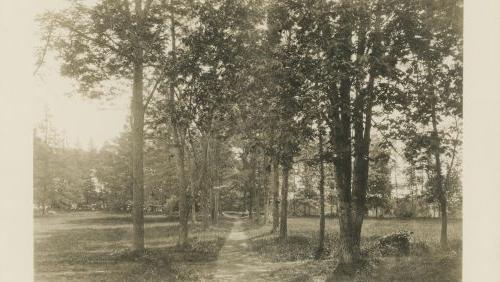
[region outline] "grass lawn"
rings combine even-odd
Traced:
[[[450,220],[448,227],[450,250],[444,252],[438,248],[440,229],[440,219],[366,219],[363,224],[362,239],[362,250],[373,244],[378,237],[401,230],[405,230],[413,232],[410,255],[399,257],[384,256],[370,257],[370,264],[365,272],[361,272],[353,280],[358,281],[461,281],[461,254],[462,224],[461,220]],[[319,260],[314,257],[318,240],[319,218],[310,218],[288,218],[288,240],[284,242],[277,241],[277,234],[270,234],[271,225],[248,225],[246,231],[250,239],[250,249],[260,255],[264,261],[283,262],[301,262],[289,267],[284,267],[280,273],[276,273],[277,280],[294,281],[313,281],[313,279],[326,280],[329,276],[332,281],[337,281],[331,278],[334,268],[338,261],[335,257],[339,227],[337,219],[326,219],[326,250]],[[369,254],[364,255],[368,258]]]
[[[191,245],[187,250],[179,250],[176,246],[178,231],[178,225],[176,221],[162,216],[145,216],[145,233],[146,255],[140,259],[132,257],[128,251],[131,245],[132,231],[131,217],[126,214],[115,214],[99,212],[80,212],[78,213],[66,213],[34,218],[34,251],[35,281],[197,281],[201,280],[212,271],[212,265],[230,230],[232,223],[228,220],[222,220],[217,226],[213,226],[204,231],[199,224],[189,226]]]

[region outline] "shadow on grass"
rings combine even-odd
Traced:
[[[128,224],[132,224],[132,218],[130,214],[122,214],[118,215],[112,215],[103,217],[85,218],[78,218],[70,220],[66,222],[67,224],[86,225],[113,225]],[[179,221],[178,216],[145,216],[144,223],[175,223]]]
[[[204,230],[200,224],[190,224],[190,241],[188,247],[180,248],[176,246],[179,229],[179,225],[157,226],[145,226],[146,251],[144,256],[138,257],[129,251],[132,237],[132,227],[113,227],[113,225],[125,223],[124,218],[112,216],[100,218],[71,219],[72,224],[79,224],[80,228],[76,229],[56,230],[45,232],[50,236],[35,238],[35,275],[37,281],[63,281],[67,280],[108,281],[197,281],[202,274],[192,265],[205,264],[215,261],[233,223],[224,220],[219,224]],[[109,228],[86,228],[80,225],[93,225],[97,223],[110,226]]]

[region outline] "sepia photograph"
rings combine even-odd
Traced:
[[[464,145],[464,0],[46,0],[32,3],[32,22],[27,30],[33,46],[29,45],[30,74],[34,91],[30,95],[29,162],[29,229],[31,257],[24,257],[34,281],[473,281],[463,277],[466,189],[481,189],[481,185],[470,187],[464,180],[464,150],[474,151]],[[474,281],[500,281],[500,277],[480,278]],[[0,281],[27,281],[11,276]]]

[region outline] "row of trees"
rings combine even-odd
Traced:
[[[462,29],[461,25],[462,5],[459,0],[402,2],[394,0],[348,1],[211,1],[101,0],[91,6],[77,1],[66,11],[47,13],[41,17],[48,49],[55,50],[61,61],[61,73],[79,82],[79,93],[93,97],[107,96],[115,83],[128,82],[132,90],[131,115],[131,184],[133,193],[134,250],[139,254],[144,253],[144,225],[143,216],[145,175],[144,154],[149,142],[168,146],[165,158],[172,158],[176,166],[158,168],[165,173],[175,173],[181,230],[178,241],[183,245],[187,243],[189,214],[194,206],[193,195],[199,193],[203,222],[206,227],[214,217],[214,188],[224,185],[224,158],[237,147],[243,171],[248,172],[241,183],[249,197],[248,206],[256,205],[256,217],[260,217],[260,199],[265,198],[263,209],[272,209],[273,226],[283,240],[287,235],[288,196],[290,171],[302,155],[306,155],[309,162],[318,168],[321,217],[319,234],[324,234],[325,225],[324,214],[325,176],[332,171],[339,201],[340,257],[344,264],[356,263],[360,258],[361,229],[366,212],[369,182],[387,181],[370,173],[372,127],[384,132],[387,141],[400,138],[405,144],[405,157],[416,165],[425,161],[435,182],[432,186],[441,210],[442,225],[441,244],[447,246],[447,194],[459,146],[459,127],[461,116]],[[303,154],[308,147],[315,148],[310,154]]]
[[[98,150],[90,143],[88,149],[83,149],[78,145],[74,148],[66,146],[66,137],[52,128],[48,116],[35,128],[34,141],[34,172],[35,204],[45,213],[45,208],[58,209],[106,209],[114,211],[129,211],[132,198],[130,170],[130,130],[125,128],[124,132],[111,143],[106,143]],[[394,216],[401,217],[424,216],[435,216],[437,211],[432,209],[436,199],[433,193],[433,179],[418,173],[430,173],[423,171],[416,171],[414,166],[409,165],[402,175],[390,180],[395,168],[390,166],[391,153],[378,142],[371,149],[372,159],[370,163],[369,182],[366,207],[372,216]],[[271,193],[271,167],[262,154],[260,159],[249,160],[248,153],[226,150],[223,160],[215,160],[220,167],[216,187],[222,188],[220,203],[223,210],[243,211],[248,210],[249,216],[259,224],[272,220],[271,207],[273,197]],[[295,215],[319,215],[321,202],[326,206],[324,212],[333,216],[338,214],[338,198],[335,192],[335,183],[330,173],[325,174],[324,185],[326,189],[321,200],[319,189],[320,185],[320,167],[312,161],[314,146],[308,146],[303,150],[291,172],[290,186],[291,190],[289,210]],[[162,212],[170,215],[178,209],[178,200],[175,194],[177,183],[172,155],[168,156],[167,147],[160,142],[148,142],[145,151],[145,170],[147,175],[145,185],[145,211]],[[449,212],[458,213],[461,207],[460,176],[454,171],[448,195],[450,205]],[[196,203],[200,200],[200,195],[192,194],[192,219],[196,222],[196,212],[199,208]],[[239,148],[241,140],[232,139],[230,143],[233,148]],[[191,186],[199,182],[196,173],[193,173]],[[328,165],[324,168],[328,172],[333,167]],[[398,189],[402,190],[404,197],[400,194],[396,195]]]

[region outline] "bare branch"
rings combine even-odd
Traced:
[[[158,86],[160,82],[164,77],[163,73],[156,81],[154,86],[150,93],[148,95],[146,101],[144,105],[144,109],[146,109],[148,106]]]
[[[52,23],[49,28],[49,31],[45,45],[42,51],[42,53],[38,61],[37,62],[36,67],[33,73],[33,75],[36,75],[43,64],[45,59],[46,54],[49,47],[52,36],[54,30],[54,26]]]

